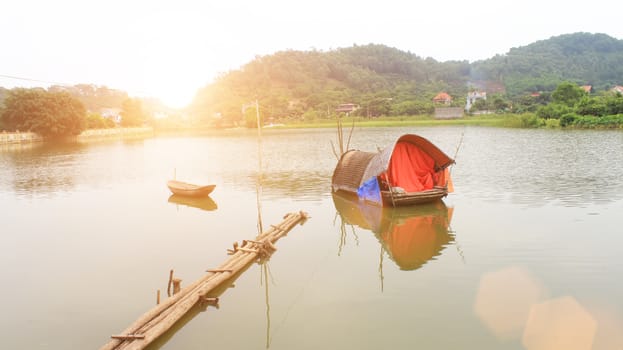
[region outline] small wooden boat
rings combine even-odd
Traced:
[[[191,197],[200,197],[209,195],[214,189],[216,185],[208,185],[202,186],[179,181],[175,180],[170,180],[166,183],[168,187],[172,193],[177,195]]]

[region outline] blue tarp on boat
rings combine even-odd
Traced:
[[[380,187],[376,177],[373,177],[366,181],[358,188],[357,193],[358,197],[361,199],[378,203],[380,205],[382,205],[382,201]]]

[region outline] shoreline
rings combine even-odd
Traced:
[[[348,128],[352,125],[359,128],[374,127],[393,127],[416,126],[432,127],[439,126],[475,126],[513,128],[540,129],[544,128],[551,129],[586,130],[612,130],[621,129],[621,127],[595,127],[589,128],[567,127],[561,127],[556,119],[550,122],[546,119],[539,124],[536,116],[529,114],[522,115],[503,115],[469,116],[453,119],[436,119],[429,117],[388,117],[371,119],[359,117],[341,117],[342,127]],[[167,129],[155,129],[151,127],[131,127],[127,128],[95,129],[89,129],[74,137],[75,141],[80,142],[103,141],[101,140],[141,138],[163,135],[206,134],[218,135],[256,132],[257,128],[235,127],[229,128],[195,127]],[[285,122],[262,127],[262,130],[268,131],[272,130],[336,128],[338,119],[322,119],[321,120]],[[34,132],[13,132],[1,131],[0,136],[0,146],[10,146],[29,145],[44,142],[44,138]]]
[[[96,129],[88,129],[84,131],[79,135],[76,136],[76,141],[81,142],[96,141],[114,138],[135,138],[150,137],[155,135],[155,130],[151,127],[128,127],[126,128]]]
[[[78,142],[83,142],[96,141],[117,138],[133,138],[150,137],[155,135],[154,129],[150,127],[137,127],[135,128],[123,128],[101,129],[89,129],[84,131],[79,135],[75,136],[75,140]],[[0,133],[0,146],[27,145],[31,145],[36,143],[40,143],[46,140],[38,134],[31,132],[8,132],[4,131]]]
[[[35,133],[31,132],[8,132],[4,131],[0,133],[0,145],[6,145],[27,144],[34,143],[43,141],[43,138],[39,135]]]

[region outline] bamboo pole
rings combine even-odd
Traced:
[[[450,168],[448,172],[449,174],[448,178],[451,174],[454,164],[456,164],[456,159],[458,155],[459,150],[463,142],[464,134],[464,130],[461,134],[461,136],[458,144],[455,150],[455,152],[453,160],[454,161],[450,166]],[[447,178],[446,180],[446,189],[448,185],[448,180]]]
[[[148,311],[123,331],[121,335],[112,336],[110,341],[101,348],[101,350],[123,349],[128,350],[143,349],[167,331],[211,291],[241,271],[249,264],[257,260],[260,256],[260,251],[263,246],[260,242],[267,242],[271,244],[287,234],[296,224],[302,223],[309,217],[303,212],[285,214],[283,222],[276,226],[272,226],[269,230],[260,233],[254,240],[247,243],[248,249],[257,249],[259,252],[246,252],[239,249],[219,267],[180,291],[170,298]]]
[[[340,158],[344,153],[343,134],[342,123],[342,121],[341,120],[338,116],[338,135],[340,151]]]
[[[229,279],[228,275],[221,274],[220,277],[216,278],[200,288],[190,297],[185,298],[174,307],[169,314],[151,327],[145,334],[144,340],[137,342],[130,342],[127,346],[121,347],[118,349],[129,350],[137,350],[144,349],[147,345],[155,340],[169,329],[181,318],[207,293]],[[257,257],[253,254],[249,254],[240,268],[241,269],[248,264],[254,261]]]
[[[388,185],[390,196],[392,204],[392,207],[394,207],[396,206],[393,194],[392,185],[389,180],[387,173],[386,171],[384,174],[385,175],[385,179]],[[382,200],[382,192],[381,194],[381,202]]]
[[[348,151],[350,147],[350,143],[355,124],[355,120],[353,118],[351,128],[348,136],[348,140],[346,146],[346,151]]]
[[[246,254],[238,254],[245,251],[240,250],[238,253],[231,258],[218,269],[216,270],[228,270],[235,274],[241,268],[235,269],[231,268],[238,266],[242,263],[242,265],[246,265]],[[283,222],[286,223],[287,228],[280,228],[267,231],[265,234],[258,236],[257,240],[262,239],[267,239],[270,241],[275,241],[283,235],[285,230],[290,230],[298,221],[289,221],[289,219]],[[215,275],[209,275],[204,278],[203,283],[207,283],[211,280],[217,276]],[[193,291],[191,290],[185,289],[186,295]],[[197,289],[195,287],[201,285],[197,283],[193,285],[193,289]],[[166,316],[166,311],[159,316]],[[300,213],[300,215],[305,215],[304,213]]]
[[[175,307],[170,308],[164,312],[155,319],[148,322],[138,332],[146,332],[145,343],[149,343],[153,341],[169,329],[200,300],[213,289],[229,279],[228,275],[221,274],[206,283],[178,303],[177,302]],[[250,254],[243,252],[238,259],[230,264],[235,265],[234,274],[238,272],[257,259],[257,254]],[[140,343],[135,342],[119,348],[120,349],[143,349],[145,345]],[[277,231],[275,234],[279,234]]]
[[[135,335],[131,334],[133,335],[114,335],[110,338],[123,340],[132,339],[142,339],[146,338],[142,335]]]
[[[260,120],[259,107],[259,103],[256,98],[256,115],[258,134],[258,176],[256,184],[256,200],[258,216],[258,223],[257,221],[258,229],[258,234],[262,234],[263,228],[261,210],[262,179],[262,134],[261,132],[262,124]]]
[[[172,280],[173,284],[173,293],[174,295],[178,293],[181,289],[181,281],[183,280],[176,278],[175,278]]]
[[[195,282],[161,304],[159,308],[154,308],[145,314],[124,331],[125,334],[133,334],[139,332],[146,332],[155,324],[166,317],[172,310],[173,306],[180,302],[203,284],[209,282],[216,274],[205,275],[202,279]],[[240,255],[227,261],[231,264],[237,264],[243,256]],[[115,345],[108,348],[101,348],[104,349],[116,349]],[[222,267],[225,268],[229,264],[223,264]]]
[[[148,344],[152,342],[169,329],[200,300],[202,296],[206,294],[210,291],[229,279],[229,276],[221,274],[219,278],[215,278],[204,285],[189,296],[176,303],[175,307],[169,308],[155,319],[148,322],[137,331],[145,334],[145,340],[140,342],[126,342],[115,349],[143,349]],[[242,260],[238,259],[237,263],[240,264],[240,270],[252,262],[258,257],[254,254],[242,253]]]
[[[171,297],[169,296],[171,296],[172,279],[173,280],[174,271],[172,268],[170,271],[168,283],[167,290],[167,296]]]
[[[185,289],[186,294],[180,300],[176,302],[175,307],[171,307],[164,310],[159,314],[152,318],[145,321],[141,327],[132,332],[147,332],[159,325],[164,324],[165,328],[161,327],[164,331],[174,324],[176,319],[183,316],[184,312],[179,313],[176,309],[180,309],[180,304],[182,309],[190,309],[197,302],[197,298],[205,294],[225,281],[230,277],[221,275],[214,284],[214,280],[220,275],[211,275],[204,279],[203,283],[195,285],[192,290]],[[248,255],[241,251],[241,253],[231,258],[226,263],[222,265],[223,269],[228,268],[236,273],[254,260],[255,256],[250,259]],[[198,288],[206,286],[210,287],[206,292]],[[149,337],[148,339],[149,343],[158,337]],[[119,349],[126,349],[125,346]],[[129,348],[134,349],[134,347]]]

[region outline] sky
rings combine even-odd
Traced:
[[[415,54],[422,58],[431,57],[438,61],[459,60],[476,61],[507,53],[511,49],[559,35],[578,32],[603,33],[623,40],[623,27],[619,19],[623,4],[609,0],[578,1],[572,0],[566,2],[534,0],[511,1],[459,0],[434,1],[362,0],[254,0],[199,1],[125,0],[91,1],[86,0],[6,0],[0,8],[0,86],[7,88],[59,85],[89,84],[127,91],[133,97],[155,97],[171,107],[183,107],[190,103],[199,89],[213,82],[217,76],[239,68],[256,57],[286,50],[311,50],[326,51],[355,45],[382,44]]]

